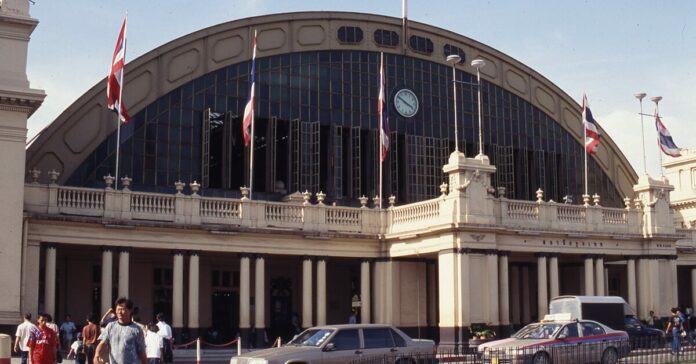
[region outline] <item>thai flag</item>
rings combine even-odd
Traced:
[[[383,60],[383,53],[381,53],[380,68],[380,84],[378,104],[378,109],[380,124],[381,161],[383,162],[387,157],[389,146],[389,120],[386,111],[387,109],[385,99],[385,80]]]
[[[583,95],[583,109],[582,113],[583,117],[583,121],[585,129],[585,148],[588,154],[593,154],[600,142],[601,135],[598,129],[596,120],[593,117],[589,105],[587,101],[586,95]]]
[[[255,63],[257,43],[257,34],[255,30],[254,35],[252,42],[253,46],[252,60],[251,73],[251,87],[250,94],[248,102],[245,107],[243,118],[243,134],[245,146],[248,146],[251,140],[251,130],[254,117],[254,110],[255,88]]]
[[[107,107],[113,111],[117,112],[121,121],[126,122],[130,120],[130,117],[122,100],[123,75],[124,71],[126,47],[126,37],[127,15],[123,22],[118,38],[114,52],[111,66],[107,78]]]
[[[661,150],[667,155],[674,157],[681,157],[680,148],[676,146],[673,140],[671,135],[665,126],[662,122],[658,114],[656,114],[655,126],[656,126],[658,138],[658,145]]]

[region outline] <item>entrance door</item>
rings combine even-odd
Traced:
[[[238,318],[239,308],[238,304],[239,300],[238,296],[235,292],[229,291],[214,291],[212,295],[212,325],[213,331],[209,335],[211,340],[221,343],[228,342],[234,339],[238,331]]]
[[[293,312],[292,303],[292,292],[290,279],[286,277],[276,277],[271,279],[270,286],[271,286],[270,299],[270,325],[269,329],[270,335],[269,339],[274,340],[278,337],[282,337],[284,342],[290,340],[294,335],[292,328],[291,321]]]

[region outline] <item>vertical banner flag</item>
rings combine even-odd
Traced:
[[[255,85],[255,63],[257,43],[257,39],[256,32],[254,32],[254,36],[252,41],[253,45],[252,61],[251,70],[251,87],[250,91],[249,100],[245,107],[244,111],[243,120],[243,134],[245,146],[248,146],[251,140],[251,131],[254,114]]]
[[[596,151],[596,149],[600,142],[600,137],[601,135],[598,130],[596,120],[594,119],[587,100],[586,95],[583,95],[583,108],[582,113],[585,130],[585,148],[587,153],[592,154]]]
[[[673,140],[671,135],[665,126],[662,122],[657,112],[655,116],[656,117],[655,124],[657,130],[658,140],[658,145],[662,152],[672,157],[677,157],[681,156],[679,147],[677,147]]]
[[[127,15],[124,19],[117,41],[107,79],[107,107],[112,110],[118,113],[119,119],[123,122],[128,122],[130,117],[122,100],[123,74],[124,72],[126,45],[126,37]]]
[[[378,109],[380,124],[380,134],[381,156],[382,163],[387,157],[388,152],[389,148],[389,122],[388,117],[386,113],[385,88],[385,80],[383,58],[383,53],[381,54],[380,69],[380,84],[378,104]]]

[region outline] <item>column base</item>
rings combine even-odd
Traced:
[[[465,343],[468,338],[464,330],[460,327],[445,327],[439,326],[439,334],[440,340],[438,344],[438,351],[445,352],[451,352],[457,354],[462,353],[464,349],[469,345]]]
[[[269,339],[266,334],[266,328],[256,328],[253,337],[250,339],[254,341],[254,347],[257,348],[266,348],[273,343],[269,343]]]
[[[240,328],[239,331],[241,343],[241,347],[247,349],[248,349],[252,347],[250,340],[251,334],[250,336],[251,332],[250,328]]]

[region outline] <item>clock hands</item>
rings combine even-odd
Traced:
[[[399,95],[398,94],[397,98],[404,103],[409,107],[413,109],[414,107],[414,106],[402,97]]]

